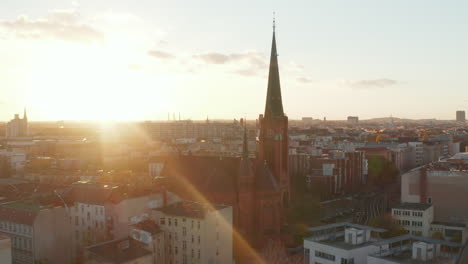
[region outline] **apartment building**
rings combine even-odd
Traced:
[[[71,247],[71,230],[70,219],[66,208],[60,200],[56,197],[47,197],[43,198],[30,198],[23,200],[8,203],[0,206],[0,234],[8,236],[11,240],[12,256],[12,264],[33,264],[41,261],[45,263],[56,264],[70,263]]]
[[[151,210],[156,208],[163,207],[165,203],[169,204],[179,201],[178,197],[171,193],[159,191],[154,192],[138,190],[130,190],[122,186],[111,184],[82,181],[72,185],[72,187],[63,194],[66,201],[71,204],[70,209],[70,217],[72,221],[73,235],[73,259],[78,261],[84,257],[84,247],[107,241],[127,237],[133,229],[131,225],[139,221],[141,217],[148,216]]]
[[[162,208],[153,210],[152,219],[156,220],[164,234],[164,245],[165,263],[182,264],[194,263],[223,264],[233,263],[233,231],[232,226],[233,222],[232,207],[223,205],[213,205],[187,201],[182,201]]]

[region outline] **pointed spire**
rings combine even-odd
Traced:
[[[242,157],[243,159],[247,159],[248,157],[248,141],[247,132],[247,128],[246,119],[244,122],[244,129],[243,144],[243,148]]]
[[[277,116],[284,116],[282,103],[280,81],[279,74],[279,70],[277,57],[278,57],[276,45],[276,41],[275,34],[276,25],[275,18],[273,18],[273,33],[271,53],[270,62],[268,82],[267,95],[265,111],[265,118],[268,118],[270,116],[276,117]]]

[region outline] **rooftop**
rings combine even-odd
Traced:
[[[161,232],[161,230],[158,224],[151,220],[144,220],[146,221],[142,221],[132,226],[135,228],[148,232],[152,234],[156,234]]]
[[[360,244],[356,244],[346,243],[344,240],[344,236],[340,236],[335,239],[330,239],[322,240],[318,241],[311,238],[305,238],[305,240],[326,245],[336,248],[338,248],[346,250],[351,250],[372,245],[377,241],[375,240],[371,240]]]
[[[392,254],[388,256],[380,257],[374,256],[370,256],[372,257],[384,259],[393,263],[408,264],[413,264],[430,263],[445,264],[449,264],[453,263],[455,256],[450,257],[448,256],[439,256],[435,258],[430,261],[423,262],[419,260],[412,259],[412,250],[410,249],[406,249],[408,250],[401,251],[396,254]]]
[[[434,221],[430,224],[436,225],[440,225],[454,227],[466,228],[467,227],[465,223],[448,222],[440,221]]]
[[[396,209],[411,210],[415,210],[424,211],[428,209],[433,206],[431,204],[413,203],[402,203],[397,206],[393,208]]]
[[[345,222],[339,222],[341,223],[336,223],[310,228],[308,228],[308,231],[313,232],[329,230],[339,228],[345,228],[347,227],[354,228],[362,230],[369,230],[373,232],[375,232],[382,233],[387,231],[388,230],[373,227],[369,226],[362,225]]]
[[[100,258],[107,260],[112,263],[125,263],[151,254],[151,252],[143,248],[143,245],[139,242],[130,238],[124,238],[122,239],[114,240],[93,245],[85,248],[90,254],[90,258],[97,256]]]
[[[180,216],[194,218],[204,218],[206,213],[214,211],[223,209],[229,206],[225,205],[216,205],[205,203],[201,203],[190,201],[180,201],[182,202],[175,203],[159,209],[154,209],[162,212],[167,215]]]

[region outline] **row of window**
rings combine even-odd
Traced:
[[[32,250],[32,240],[28,238],[18,237],[15,236],[11,238],[12,240],[12,248],[21,250],[30,251]]]
[[[423,212],[417,211],[411,211],[403,210],[405,211],[399,210],[394,210],[394,214],[400,216],[408,216],[419,217],[423,217]]]
[[[349,259],[341,258],[341,264],[354,264],[354,258]]]
[[[401,220],[397,220],[396,222],[401,225],[406,226],[410,226],[410,225],[414,227],[421,227],[423,226],[423,222],[421,221],[417,221]]]
[[[169,217],[167,219],[167,225],[170,226],[175,225],[173,226],[178,226],[178,219],[176,218],[173,219]],[[166,219],[165,217],[161,217],[160,220],[160,224],[162,225],[166,225]],[[191,220],[191,228],[193,229],[195,225],[195,221],[193,220]],[[197,221],[197,229],[200,229],[200,221]],[[186,222],[186,219],[184,218],[183,217],[182,222]],[[185,227],[184,228],[185,230]]]
[[[32,227],[27,225],[19,224],[11,222],[5,221],[0,221],[0,230],[7,232],[11,232],[26,235],[32,235]]]
[[[177,232],[174,232],[174,237],[171,232],[168,232],[167,236],[170,241],[173,237],[176,242],[178,239],[178,237]],[[194,243],[195,243],[194,235],[191,235],[191,242]],[[200,236],[198,236],[198,244],[202,243],[201,242]],[[217,238],[219,241],[219,235],[217,232]],[[158,237],[158,243],[160,243],[160,239]]]
[[[95,214],[104,215],[104,210],[102,206],[99,207],[95,206]],[[77,205],[75,207],[75,212],[78,212],[78,206],[79,208],[80,206],[81,212],[82,213],[84,213],[85,205],[83,204],[79,204],[79,206]],[[91,205],[90,204],[86,204],[86,206],[88,209]]]
[[[178,247],[176,246],[174,247],[174,251],[172,251],[172,247],[170,246],[169,245],[168,250],[169,255],[174,254],[174,255],[178,255],[179,254]],[[202,250],[198,249],[197,254],[197,258],[200,259],[201,255],[201,251]],[[195,251],[193,248],[191,251],[191,257],[194,258],[195,256]],[[216,251],[216,254],[218,257],[219,253],[218,248]],[[185,252],[183,255],[186,256]],[[158,251],[158,256],[159,254],[159,249]]]
[[[92,225],[94,225],[96,229],[101,228],[99,229],[104,230],[104,221],[100,221],[94,220],[92,223]],[[79,217],[77,216],[75,216],[75,225],[78,226],[79,226]],[[81,218],[81,224],[82,226],[86,226],[86,222],[84,218]],[[88,217],[88,222],[89,220],[91,225],[91,222],[89,218]]]
[[[319,251],[315,251],[315,256],[321,258],[332,261],[335,261],[335,256],[324,252]]]

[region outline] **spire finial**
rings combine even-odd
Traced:
[[[276,22],[275,21],[275,12],[273,12],[273,33],[275,33]]]

